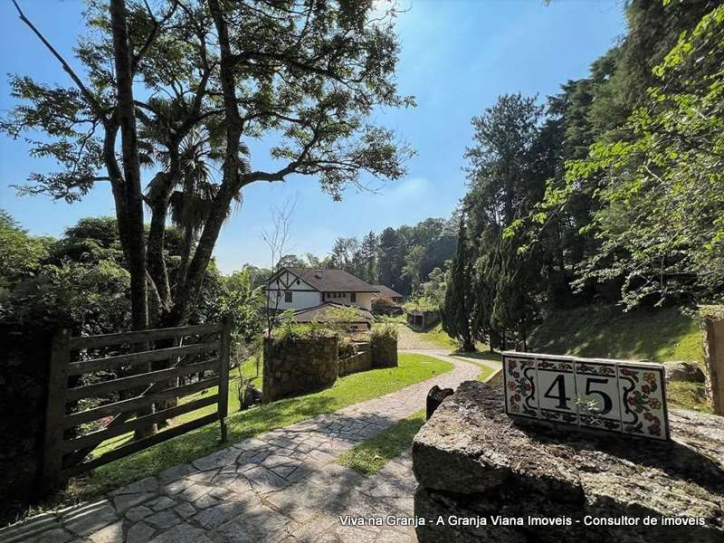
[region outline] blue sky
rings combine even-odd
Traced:
[[[494,103],[498,95],[517,91],[542,98],[558,91],[560,83],[587,75],[588,65],[615,43],[626,29],[620,0],[555,0],[547,7],[542,0],[400,0],[409,10],[398,18],[397,26],[402,48],[397,77],[400,93],[415,95],[418,108],[377,112],[375,120],[392,128],[418,152],[408,164],[408,175],[402,180],[386,184],[373,179],[367,180],[376,192],[346,191],[343,202],[335,202],[319,190],[316,180],[308,177],[291,178],[287,183],[251,185],[243,192],[244,202],[223,228],[215,253],[220,269],[227,274],[247,263],[268,267],[271,257],[261,235],[271,222],[271,207],[296,200],[288,252],[326,254],[336,237],[360,236],[369,231],[415,223],[428,217],[448,217],[466,191],[463,154],[472,137],[471,118]],[[108,186],[98,186],[84,201],[70,205],[41,196],[18,197],[11,184],[22,184],[30,172],[54,169],[52,163],[28,157],[26,144],[0,136],[0,208],[6,209],[33,234],[57,236],[83,216],[114,215]],[[68,77],[18,19],[9,0],[0,1],[0,115],[12,107],[6,73],[26,74],[42,81],[66,84]],[[67,58],[77,35],[83,31],[80,0],[19,0],[29,17]],[[252,147],[255,168],[271,165],[263,154],[264,144]]]

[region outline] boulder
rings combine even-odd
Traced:
[[[477,541],[535,542],[576,541],[581,543],[606,541],[629,542],[724,542],[724,418],[687,411],[669,413],[673,441],[662,442],[542,422],[513,419],[504,414],[502,389],[471,381],[463,383],[452,397],[447,398],[415,437],[412,456],[414,472],[419,484],[415,498],[415,515],[426,519],[416,529],[420,543],[436,541],[458,542]]]
[[[705,374],[699,365],[693,362],[682,361],[664,362],[666,381],[681,381],[701,383],[705,383]]]

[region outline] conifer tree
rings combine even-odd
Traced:
[[[463,214],[460,221],[456,254],[453,260],[444,303],[441,313],[443,329],[449,336],[462,342],[462,350],[466,352],[475,351],[470,325],[470,317],[472,304],[469,256],[469,247],[467,241],[466,231]]]

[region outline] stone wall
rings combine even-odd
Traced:
[[[282,339],[265,339],[264,352],[263,402],[267,403],[282,398],[316,391],[331,386],[336,381],[338,374],[338,336],[324,336],[320,335],[308,338],[293,337]]]
[[[13,515],[14,510],[34,499],[41,465],[47,388],[48,363],[50,356],[51,332],[41,327],[4,325],[0,326],[0,404],[0,471],[3,475],[0,479],[0,518]]]
[[[338,374],[340,377],[354,373],[372,369],[372,352],[369,344],[361,344],[360,351],[356,354],[346,358],[339,360],[339,369]]]
[[[413,446],[413,468],[419,485],[415,497],[415,515],[426,520],[416,528],[419,542],[502,542],[513,543],[575,541],[579,543],[613,541],[624,543],[634,542],[701,543],[724,541],[724,418],[676,410],[670,412],[672,442],[660,442],[558,426],[548,423],[515,421],[503,413],[502,389],[471,381],[463,383],[452,397],[447,398],[416,436]],[[520,519],[521,525],[513,524],[492,524],[498,519]],[[682,517],[695,518],[695,525],[681,526]],[[585,525],[603,519],[620,525]],[[662,525],[662,518],[673,519],[679,525]],[[657,519],[657,525],[644,524],[646,519]],[[554,524],[539,525],[543,517]],[[450,520],[467,519],[456,524]]]
[[[372,365],[373,368],[379,368],[398,367],[397,337],[385,335],[373,335],[371,339]]]

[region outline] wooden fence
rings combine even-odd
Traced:
[[[222,442],[226,440],[225,418],[228,411],[228,389],[230,321],[225,319],[222,323],[72,338],[65,330],[54,338],[51,357],[43,461],[43,481],[46,492],[54,489],[69,477],[108,463],[218,420],[220,424]],[[131,441],[91,459],[86,458],[94,449],[109,439],[140,430],[145,431],[172,418],[215,404],[216,411],[157,433]],[[219,392],[184,402],[182,398],[216,386]],[[100,428],[84,434],[79,428],[100,419]],[[159,403],[173,399],[180,400],[170,408]],[[110,373],[111,380],[98,379],[98,372]],[[97,398],[88,407],[88,398]]]

